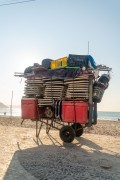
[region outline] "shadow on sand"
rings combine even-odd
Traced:
[[[6,173],[4,177],[4,180],[32,180],[38,179],[41,180],[59,180],[63,179],[68,180],[79,180],[87,179],[91,180],[96,179],[104,179],[116,180],[120,179],[120,172],[114,171],[114,166],[120,166],[120,164],[115,164],[117,162],[118,156],[115,156],[101,152],[102,148],[93,142],[84,138],[76,138],[77,142],[73,144],[65,143],[60,144],[54,137],[49,134],[48,136],[53,144],[51,145],[45,145],[40,138],[35,141],[38,147],[22,150],[16,151],[14,154]],[[83,149],[82,146],[86,146],[90,149],[88,150]],[[114,163],[113,162],[114,159]]]

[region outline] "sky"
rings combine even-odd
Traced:
[[[98,111],[120,111],[120,40],[120,0],[99,0],[101,1],[93,0],[37,0],[28,3],[24,3],[6,6],[0,6],[0,77],[0,102],[9,105],[11,102],[12,90],[13,92],[13,104],[18,106],[21,102],[21,99],[23,95],[24,83],[25,79],[23,78],[14,77],[14,72],[24,72],[25,68],[34,64],[32,63],[37,63],[41,64],[41,61],[46,58],[56,59],[73,54],[86,55],[88,52],[88,40],[89,42],[89,54],[91,54],[98,65],[103,64],[112,68],[111,78],[108,89],[105,92],[102,101],[98,105]],[[0,0],[0,5],[5,3],[18,2],[16,0]],[[17,0],[22,2],[24,0]]]

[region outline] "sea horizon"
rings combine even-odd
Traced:
[[[98,118],[96,119],[101,120],[109,120],[118,121],[119,118],[120,120],[120,112],[110,111],[99,111],[97,112]],[[21,114],[21,108],[20,107],[14,108],[13,106],[12,110],[12,112],[9,106],[8,108],[0,108],[0,116],[12,116],[10,115],[15,116],[19,116],[20,118]]]

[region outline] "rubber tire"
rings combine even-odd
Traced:
[[[73,141],[75,137],[75,133],[74,129],[70,126],[63,126],[60,130],[60,137],[63,142],[71,143]]]
[[[83,129],[82,125],[78,123],[74,123],[71,127],[73,128],[75,132],[75,136],[78,137],[82,136],[83,132],[84,132]],[[77,126],[76,128],[75,130],[75,126]],[[80,128],[80,129],[79,130],[79,128]]]

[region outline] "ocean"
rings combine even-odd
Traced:
[[[120,120],[120,112],[112,112],[102,111],[98,111],[98,119],[101,120],[109,120],[118,121],[119,118]],[[4,116],[4,113],[6,113],[6,116],[10,116],[11,114],[10,112],[10,108],[0,108],[0,115],[3,116]],[[12,116],[21,116],[21,109],[19,108],[13,108],[12,112]]]
[[[119,118],[120,120],[120,112],[112,112],[102,111],[98,111],[98,119],[101,120],[109,120],[118,121]]]
[[[0,115],[2,116],[7,115],[5,116],[10,116],[11,114],[10,108],[0,108]],[[12,111],[12,116],[21,116],[21,109],[19,108],[13,108]]]

